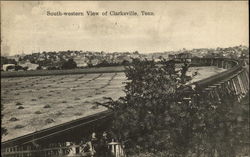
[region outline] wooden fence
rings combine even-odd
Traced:
[[[33,148],[30,146],[22,146],[6,148],[1,150],[1,156],[4,157],[93,157],[97,152],[93,148],[91,144],[90,143],[90,147],[89,151],[84,152],[84,148],[83,145],[78,145],[74,144],[70,145],[67,146],[67,142],[63,144],[52,145],[54,146],[47,148]],[[116,157],[126,157],[122,144],[118,142],[112,142],[108,144],[108,149],[109,147],[107,154],[109,155],[105,157],[111,157],[109,156]]]

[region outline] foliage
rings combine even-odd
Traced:
[[[7,129],[6,128],[1,126],[1,138],[2,136],[7,134]],[[1,105],[1,123],[4,115],[2,112],[4,108],[2,102]]]
[[[177,131],[181,131],[182,124],[176,126],[178,120],[181,119],[180,115],[182,115],[181,104],[175,100],[180,100],[179,88],[181,84],[180,76],[174,68],[173,63],[165,63],[161,66],[156,65],[156,63],[152,61],[144,61],[134,60],[131,66],[127,68],[126,75],[129,81],[125,87],[126,96],[116,101],[110,101],[102,105],[112,109],[115,111],[115,119],[113,123],[113,131],[118,139],[127,140],[127,143],[131,149],[127,149],[133,151],[133,148],[139,147],[137,150],[153,152],[168,149],[182,142],[177,140],[179,136]],[[173,137],[176,140],[172,140]],[[177,141],[174,144],[173,141]],[[173,148],[171,151],[175,151]]]
[[[199,156],[204,153],[213,157],[216,150],[222,156],[234,156],[240,143],[247,137],[246,133],[249,128],[241,126],[246,125],[247,119],[240,118],[241,112],[233,112],[238,104],[232,102],[237,102],[235,95],[220,95],[225,98],[222,100],[208,97],[207,93],[202,93],[198,90],[184,90],[183,74],[186,70],[182,70],[180,75],[175,69],[174,62],[162,62],[161,66],[151,61],[144,61],[134,60],[131,66],[127,67],[125,72],[128,79],[125,88],[126,96],[115,101],[110,98],[106,98],[110,101],[105,103],[99,104],[114,110],[114,118],[112,128],[112,133],[119,141],[123,141],[128,154],[139,154],[142,152],[146,152],[157,155],[161,151],[166,156],[182,157],[194,153]]]
[[[9,59],[6,57],[1,56],[1,65],[6,64],[15,64],[16,66],[17,62],[13,59]]]
[[[104,60],[102,62],[94,66],[93,65],[89,63],[88,67],[101,67],[116,66],[127,66],[131,63],[129,61],[125,60],[122,61],[124,62],[118,63],[112,63],[114,62],[109,63],[108,61]]]
[[[69,59],[69,60],[63,63],[62,68],[63,69],[72,69],[77,68],[77,64],[76,63],[73,59]]]
[[[224,156],[233,157],[237,155],[238,151],[246,145],[247,139],[250,139],[249,130],[249,92],[246,96],[245,99],[248,99],[247,103],[244,103],[244,99],[239,103],[237,99],[238,96],[233,94],[226,95],[219,95],[223,98],[221,100],[211,99],[207,99],[202,105],[206,104],[209,108],[214,107],[213,112],[207,112],[203,111],[204,115],[203,119],[206,127],[203,133],[206,138],[202,138],[204,144],[201,146],[205,149],[210,152],[216,150],[219,154],[219,156]]]

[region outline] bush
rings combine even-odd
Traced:
[[[22,103],[18,102],[17,101],[16,106],[19,106],[24,105]]]
[[[98,106],[96,105],[94,105],[90,108],[93,109],[98,109]]]
[[[19,106],[18,109],[24,109],[24,107],[23,106]]]
[[[63,114],[63,113],[59,111],[60,112],[58,112],[54,115],[59,116]]]
[[[51,108],[51,106],[50,105],[46,105],[42,108]]]
[[[45,120],[46,125],[47,124],[55,122],[54,119],[50,118],[49,118]]]
[[[17,121],[20,120],[15,117],[11,117],[9,121]]]
[[[24,127],[23,125],[17,125],[13,128],[16,129],[20,129]]]
[[[40,111],[36,111],[35,114],[42,114],[42,112]]]

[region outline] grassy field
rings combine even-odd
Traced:
[[[1,78],[10,77],[18,77],[35,76],[41,76],[58,75],[76,74],[82,74],[99,73],[107,73],[118,72],[122,72],[124,71],[124,67],[122,66],[113,66],[111,67],[96,67],[80,69],[61,70],[41,70],[23,71],[2,71],[1,74]]]
[[[1,102],[4,106],[4,110],[1,112],[5,115],[2,121],[2,125],[7,128],[8,134],[2,138],[3,141],[14,138],[19,136],[66,122],[99,112],[106,110],[106,108],[95,105],[95,102],[103,102],[105,97],[111,97],[114,99],[118,99],[119,97],[124,95],[123,88],[124,84],[122,82],[126,81],[125,74],[123,73],[99,73],[97,74],[84,74],[68,75],[46,76],[24,77],[2,78],[1,81]]]

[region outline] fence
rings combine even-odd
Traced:
[[[74,144],[70,145],[69,146],[68,142],[62,144],[50,145],[52,147],[46,148],[33,148],[30,146],[22,146],[6,148],[2,150],[1,151],[1,156],[8,157],[81,157],[90,157],[95,156],[93,155],[99,152],[97,152],[93,149],[92,145],[88,143],[90,147],[89,151],[84,151],[84,146],[82,145],[78,145]],[[105,157],[111,157],[109,156],[116,157],[126,157],[122,144],[118,142],[112,142],[108,144],[109,149],[107,150],[110,151],[106,153],[109,155]],[[98,155],[94,155],[97,157],[98,157]]]
[[[221,58],[192,58],[191,64],[203,66],[218,66],[216,67],[227,69],[227,70],[221,73],[199,81],[194,83],[202,92],[206,92],[207,94],[213,98],[216,98],[217,100],[221,100],[225,94],[235,96],[238,101],[240,102],[248,92],[249,90],[249,73],[247,69],[243,67],[243,62],[238,61],[233,59]]]

